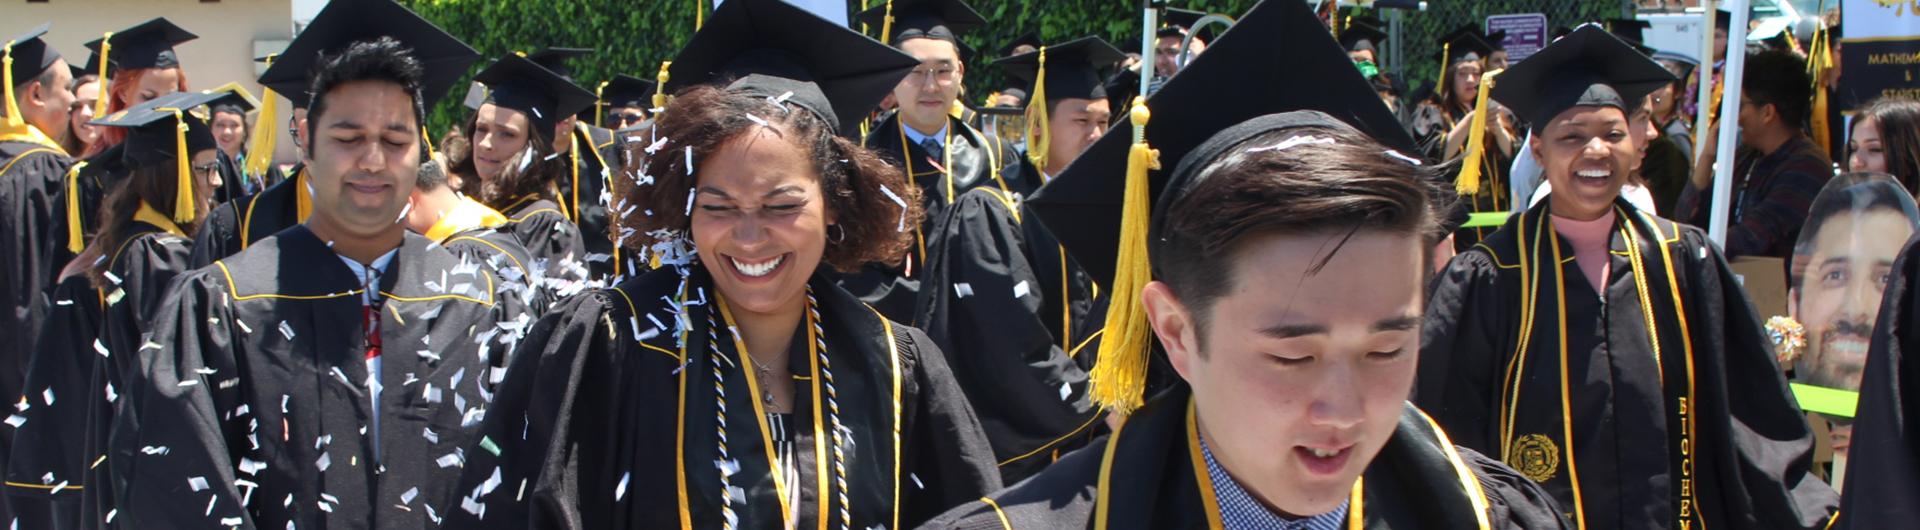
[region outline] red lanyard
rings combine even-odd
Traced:
[[[377,305],[363,305],[363,329],[366,330],[365,337],[367,348],[365,354],[365,359],[370,360],[381,356],[380,319],[380,313]]]

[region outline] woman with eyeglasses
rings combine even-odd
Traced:
[[[119,153],[127,175],[107,193],[96,221],[99,229],[90,243],[62,270],[59,283],[37,306],[47,316],[29,362],[25,383],[35,390],[31,405],[23,410],[6,481],[18,484],[63,484],[75,494],[50,499],[52,521],[102,528],[113,508],[114,482],[105,463],[107,441],[119,411],[130,405],[115,394],[129,387],[147,334],[172,279],[188,271],[193,232],[212,205],[213,190],[220,185],[217,147],[209,123],[188,111],[214,96],[184,91],[154,99],[93,123],[103,129],[120,130],[125,138]]]

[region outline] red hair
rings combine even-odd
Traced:
[[[111,115],[132,106],[131,101],[136,96],[142,80],[148,73],[159,69],[151,68],[119,70],[113,74],[108,86],[109,93],[103,97],[109,97],[106,115]],[[82,153],[82,158],[90,157],[124,142],[128,131],[121,127],[102,127],[99,131],[99,138]],[[182,67],[169,67],[178,71],[178,81],[176,91],[186,91],[188,84],[186,74]],[[105,114],[96,118],[104,118]]]

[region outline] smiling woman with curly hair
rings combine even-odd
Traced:
[[[486,416],[491,448],[468,452],[461,505],[450,525],[466,528],[813,528],[911,528],[942,510],[1001,487],[1000,476],[980,426],[938,348],[919,330],[885,319],[834,283],[834,273],[903,254],[922,215],[917,189],[902,173],[838,132],[875,104],[913,65],[911,59],[778,0],[733,0],[724,4],[673,65],[676,80],[716,71],[727,76],[680,91],[651,131],[660,141],[636,145],[617,187],[625,247],[642,249],[657,264],[654,271],[562,304],[533,327]],[[878,91],[837,83],[792,50],[813,46],[836,47],[835,60],[859,62]],[[749,18],[810,25],[802,43],[763,33],[738,35]],[[743,42],[748,51],[715,53],[702,46]]]

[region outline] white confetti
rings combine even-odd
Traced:
[[[193,492],[197,492],[205,490],[209,488],[208,482],[206,478],[202,476],[195,476],[188,479],[189,485]]]
[[[1030,287],[1027,281],[1023,280],[1015,285],[1013,289],[1015,298],[1024,298],[1030,294]]]
[[[962,282],[954,284],[954,290],[955,288],[957,298],[964,298],[973,294],[973,291],[969,283]]]
[[[1319,137],[1308,135],[1303,135],[1288,138],[1274,145],[1247,148],[1246,152],[1251,153],[1270,151],[1279,151],[1288,149],[1302,145],[1317,145],[1336,144],[1335,139],[1328,137]]]
[[[321,456],[317,459],[316,464],[318,470],[323,472],[330,468],[331,462],[330,453],[323,452]]]
[[[686,173],[689,176],[693,175],[694,169],[694,162],[692,146],[688,145],[683,148],[684,156],[685,161],[684,161]]]
[[[100,339],[96,339],[93,344],[94,350],[102,357],[110,357],[110,353],[108,349]]]
[[[1068,401],[1072,394],[1071,384],[1063,382],[1059,389],[1059,393],[1061,401]]]
[[[402,504],[410,504],[413,499],[417,497],[419,491],[417,487],[412,487],[401,495],[400,499]]]
[[[770,127],[770,124],[765,120],[754,115],[750,113],[745,114],[745,116],[748,120],[762,127]]]
[[[54,388],[50,387],[43,391],[42,395],[45,404],[49,406],[53,405],[55,401]]]
[[[280,321],[278,327],[279,332],[284,336],[286,340],[290,341],[294,339],[295,335],[293,328],[285,321]]]
[[[1422,162],[1419,160],[1401,153],[1395,150],[1388,149],[1383,153],[1386,155],[1401,160],[1415,166],[1421,166]]]
[[[266,463],[249,459],[243,457],[239,463],[238,469],[242,472],[249,475],[257,475],[259,471],[263,470],[267,467]]]
[[[146,455],[165,455],[170,452],[169,448],[165,446],[146,446],[141,449],[142,453]]]

